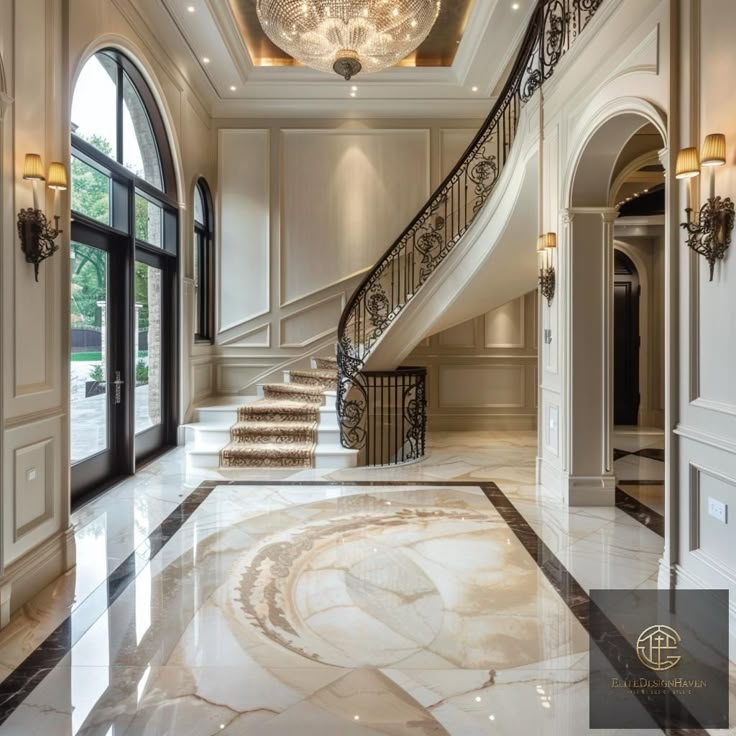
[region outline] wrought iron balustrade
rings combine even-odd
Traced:
[[[489,198],[507,161],[516,135],[522,107],[553,73],[556,66],[597,11],[604,0],[539,0],[526,32],[516,61],[502,92],[484,123],[458,163],[430,198],[428,202],[362,281],[349,301],[339,322],[337,351],[338,373],[337,408],[343,447],[361,450],[363,464],[382,465],[411,461],[423,457],[426,425],[426,373],[420,369],[399,369],[378,374],[363,371],[366,359],[376,343],[408,303],[444,260],[465,233]],[[402,410],[395,404],[389,412],[377,411],[386,395],[393,392],[404,401]],[[396,421],[392,443],[375,444],[388,431],[385,422]],[[408,374],[412,376],[412,390],[403,394]]]

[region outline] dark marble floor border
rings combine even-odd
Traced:
[[[665,521],[664,516],[650,508],[618,486],[615,493],[615,499],[616,507],[658,535],[664,538],[665,526]]]
[[[378,487],[383,486],[480,488],[484,494],[530,555],[541,571],[582,626],[589,632],[591,607],[590,597],[495,483],[480,481],[467,481],[355,480],[351,481],[321,480],[212,480],[202,482],[108,577],[102,585],[106,587],[105,607],[109,607],[136,578],[140,559],[147,562],[153,559],[218,486],[317,486]],[[71,650],[88,628],[78,626],[72,627],[72,619],[80,614],[78,609],[73,612],[17,667],[0,684],[0,726],[9,717],[35,688]],[[707,733],[690,729],[688,733],[694,735]],[[90,612],[90,626],[97,618]],[[147,550],[147,554],[141,558],[140,550]]]
[[[57,626],[35,650],[0,683],[0,726],[8,718],[39,683],[44,679],[72,648],[99,616],[116,601],[122,593],[136,578],[140,566],[154,559],[165,545],[208,497],[214,488],[202,484],[186,497],[119,566],[112,571],[105,581]],[[79,618],[88,624],[78,625]]]

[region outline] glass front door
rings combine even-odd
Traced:
[[[131,465],[126,460],[126,428],[125,388],[127,383],[125,325],[126,278],[119,277],[124,268],[124,240],[82,224],[75,222],[72,229],[70,280],[71,317],[70,322],[70,445],[73,496],[82,495],[113,477],[130,472]]]

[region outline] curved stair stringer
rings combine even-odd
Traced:
[[[364,369],[371,371],[393,370],[402,363],[422,340],[431,335],[490,311],[534,289],[538,278],[538,262],[535,244],[538,234],[538,136],[536,105],[530,103],[522,114],[518,134],[509,159],[494,191],[474,221],[444,261],[418,290],[373,345],[365,360]]]

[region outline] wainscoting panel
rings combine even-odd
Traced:
[[[491,312],[432,336],[418,346],[407,360],[406,365],[425,365],[428,369],[428,405],[429,427],[433,430],[534,429],[536,425],[537,389],[537,292],[532,292],[502,306]]]
[[[526,346],[525,311],[525,300],[523,297],[507,303],[485,315],[485,348],[499,348],[522,349]]]
[[[280,320],[280,347],[303,348],[316,341],[320,340],[333,332],[340,318],[345,302],[344,291],[308,306]]]
[[[283,130],[281,155],[283,200],[281,218],[281,303],[290,302],[304,295],[324,288],[372,265],[399,234],[429,196],[429,153],[430,137],[428,129],[378,130],[315,129],[315,130]]]
[[[525,365],[504,365],[482,364],[475,366],[441,366],[439,372],[439,408],[470,408],[519,409],[525,406]]]
[[[193,396],[194,401],[200,400],[212,394],[214,389],[213,380],[213,367],[210,360],[206,358],[206,362],[196,363],[192,361],[192,374]]]
[[[62,430],[61,418],[52,418],[6,430],[3,463],[3,482],[8,492],[3,497],[3,550],[4,562],[7,566],[47,538],[59,528],[61,511],[59,502],[61,477],[61,456],[59,444]]]
[[[476,344],[476,321],[472,320],[445,330],[439,334],[438,344],[443,347],[466,348],[475,348]]]
[[[219,249],[219,332],[227,331],[269,311],[270,305],[270,269],[269,262],[270,242],[269,191],[270,151],[268,130],[221,130],[219,134],[219,179],[218,190],[220,194]]]

